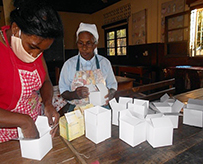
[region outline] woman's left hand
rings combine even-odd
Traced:
[[[108,90],[108,94],[103,98],[107,99],[106,102],[105,106],[106,105],[108,105],[109,101],[114,98],[116,91],[116,90],[112,88]]]
[[[50,134],[51,132],[51,134],[53,138],[56,133],[58,128],[58,124],[60,115],[59,114],[53,106],[52,104],[48,106],[45,106],[45,114],[48,118],[49,125],[52,127],[55,127],[51,130]],[[53,122],[53,117],[55,118]]]

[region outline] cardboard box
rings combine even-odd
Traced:
[[[133,103],[133,99],[128,97],[119,97],[119,99],[118,103],[123,104]]]
[[[89,93],[89,103],[94,105],[94,106],[98,105],[101,106],[106,104],[106,99],[104,98],[108,93],[108,88],[102,83],[99,84],[86,86],[89,88],[90,95]]]
[[[166,92],[162,97],[161,95],[160,102],[164,102],[168,100],[170,97]]]
[[[176,100],[172,105],[172,106],[167,102],[153,102],[154,106],[162,113],[179,113],[184,106],[184,103],[183,103],[178,100]]]
[[[126,110],[126,104],[117,103],[116,99],[115,98],[111,100],[110,99],[109,104],[112,110],[112,124],[118,126],[119,124],[120,111],[125,110]]]
[[[164,116],[169,118],[171,121],[173,125],[173,128],[177,129],[179,124],[179,114],[177,113],[178,114],[172,113],[167,113],[165,114],[164,115]]]
[[[45,116],[38,116],[38,117],[35,123],[40,135],[40,138],[38,139],[24,140],[20,140],[20,145],[21,153],[22,157],[31,159],[40,160],[51,150],[53,146],[52,143],[52,139],[50,133],[51,128],[49,126],[48,122],[48,118]],[[18,130],[19,138],[23,138],[23,135],[20,128],[18,128]]]
[[[152,116],[150,119],[147,115],[148,122],[147,127],[147,140],[150,145],[154,148],[166,146],[172,145],[173,139],[173,127],[172,123],[170,119],[166,117],[159,117],[161,116],[154,117],[157,115],[152,115]]]
[[[132,103],[128,103],[128,109],[132,112],[130,113],[134,113],[135,116],[139,118],[144,119],[146,116],[148,112],[149,106],[149,102],[148,100],[134,99],[134,102]]]
[[[170,96],[166,93],[160,98],[160,102],[166,102],[171,106],[174,104],[175,100],[174,98],[170,98]]]
[[[139,105],[143,105],[146,104],[146,107],[149,108],[149,100],[135,99],[133,100],[133,104]]]
[[[76,110],[71,112],[65,113],[65,116],[61,117],[59,121],[59,128],[60,134],[63,138],[69,140],[67,141],[71,141],[83,135],[84,135],[84,120],[83,116],[80,111],[81,110]]]
[[[111,137],[111,110],[99,106],[95,106],[95,107],[87,109],[84,111],[85,119],[85,125],[86,137],[92,141],[96,144],[97,144]]]
[[[179,120],[179,114],[181,110],[184,106],[184,103],[183,103],[178,100],[177,100],[171,105],[167,102],[166,101],[164,102],[155,102],[153,103],[158,110],[160,111],[158,112],[164,113],[164,115],[170,119],[173,125],[173,128],[178,128]],[[166,100],[168,101],[170,99]]]
[[[133,103],[133,99],[129,97],[119,97],[118,102],[118,103],[123,104]]]
[[[188,108],[184,108],[183,111],[183,124],[190,125],[190,126],[203,127],[203,109],[196,109]]]
[[[120,112],[120,117],[119,134],[119,138],[128,144],[133,147],[145,141],[146,139],[146,121],[144,120],[142,120],[133,115],[129,110],[124,110]]]
[[[188,99],[187,106],[187,108],[197,109],[202,110],[203,108],[203,100],[195,99]]]
[[[190,126],[203,127],[203,100],[195,99],[189,99],[187,103],[186,109],[185,107],[183,110],[183,124],[190,125]]]

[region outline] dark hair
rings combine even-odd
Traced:
[[[56,10],[55,10],[48,4],[46,0],[15,0],[13,5],[17,8],[10,13],[10,19],[11,25],[14,21],[22,31],[22,32],[28,35],[36,35],[45,38],[53,38],[53,39],[64,36],[63,35],[63,27],[62,22]]]

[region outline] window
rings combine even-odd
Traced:
[[[195,56],[199,56],[203,55],[203,8],[199,8],[201,9],[195,9],[191,11],[190,29],[190,54],[193,58]]]
[[[124,25],[122,26],[105,30],[105,36],[107,55],[110,56],[122,56],[127,55],[128,38],[127,35],[128,37],[127,25]]]
[[[172,56],[180,57],[181,56],[188,56],[189,54],[189,37],[190,19],[190,11],[186,11],[184,12],[178,13],[171,15],[165,17],[165,31],[164,36],[165,34],[165,40],[164,44],[165,48],[164,47],[165,53],[165,55]]]

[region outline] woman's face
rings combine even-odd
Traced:
[[[12,36],[13,35],[17,37],[19,37],[21,38],[23,47],[27,53],[29,53],[32,57],[36,58],[38,55],[39,54],[50,47],[52,44],[54,40],[55,39],[43,38],[36,35],[28,35],[24,33],[21,30],[21,36],[19,33],[20,29],[15,22],[14,22],[11,27]]]
[[[80,34],[79,32],[78,38],[77,45],[80,53],[82,57],[86,60],[91,60],[94,55],[94,49],[95,49],[97,45],[95,43],[94,37],[91,33],[87,32],[81,32]]]
[[[34,35],[27,35],[22,33],[21,36],[22,44],[24,48],[29,54],[35,58],[42,52],[47,49],[51,46],[54,40],[55,39],[47,39],[47,38],[45,39],[41,37]]]

